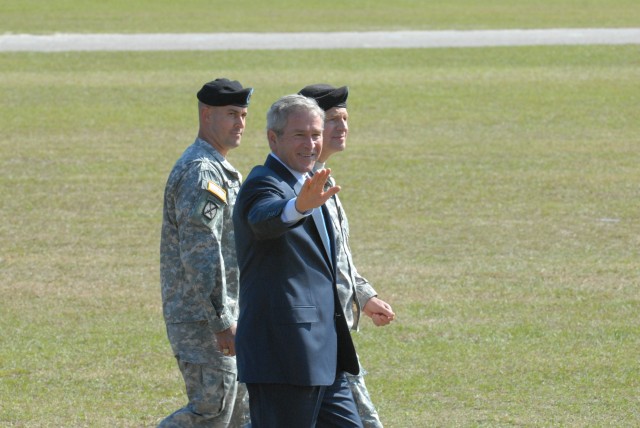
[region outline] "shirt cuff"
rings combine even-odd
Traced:
[[[312,210],[309,210],[303,213],[301,213],[296,209],[295,204],[298,198],[292,198],[286,204],[281,215],[281,220],[285,223],[294,223],[311,214]]]
[[[216,333],[219,333],[230,328],[235,322],[227,313],[223,313],[221,317],[216,317],[212,320],[209,321],[213,329]]]

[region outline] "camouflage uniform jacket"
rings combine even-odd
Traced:
[[[354,264],[349,243],[349,229],[348,220],[339,198],[335,195],[325,203],[329,213],[335,238],[337,267],[336,265],[338,295],[348,324],[352,330],[357,330],[362,308],[371,297],[377,296],[376,292],[369,282],[358,273]],[[320,163],[316,163],[314,170],[323,169],[324,165]],[[332,186],[336,184],[331,176],[327,182]]]
[[[242,178],[239,172],[207,142],[198,138],[181,156],[171,171],[165,189],[160,251],[160,271],[164,318],[167,324],[205,321],[217,332],[225,330],[237,321],[238,312],[239,274],[237,263],[232,220],[232,211]]]

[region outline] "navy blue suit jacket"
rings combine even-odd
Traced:
[[[236,349],[239,380],[245,383],[281,383],[297,385],[332,385],[339,370],[358,374],[357,356],[336,294],[334,264],[335,255],[326,252],[313,219],[311,215],[292,225],[283,223],[280,216],[287,202],[296,196],[293,188],[297,179],[277,160],[270,155],[264,165],[254,167],[243,184],[237,198],[233,216],[238,262],[240,270],[240,312],[236,336]]]

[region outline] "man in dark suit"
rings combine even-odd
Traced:
[[[362,427],[344,372],[357,374],[359,369],[356,354],[336,292],[335,253],[332,229],[324,224],[330,221],[323,204],[340,190],[339,185],[324,189],[330,170],[322,170],[310,175],[321,151],[324,122],[324,112],[315,101],[300,95],[288,95],[275,102],[267,113],[267,135],[271,152],[264,165],[255,167],[244,182],[236,202],[233,217],[240,277],[240,312],[236,337],[236,349],[239,380],[248,385],[252,427]]]

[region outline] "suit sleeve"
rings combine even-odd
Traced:
[[[292,228],[297,227],[305,221],[306,217],[299,221],[294,223],[285,223],[282,219],[282,213],[289,200],[294,197],[293,193],[288,194],[287,190],[278,183],[271,177],[264,177],[260,180],[247,181],[243,184],[244,188],[243,190],[247,195],[247,201],[244,214],[255,238],[259,240],[268,239],[272,239],[280,236]]]

